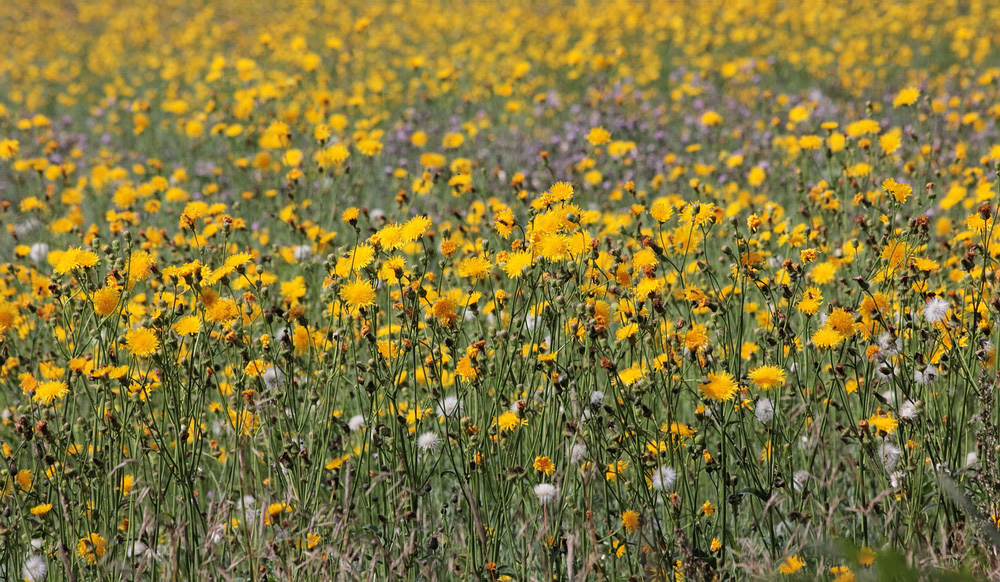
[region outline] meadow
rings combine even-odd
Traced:
[[[451,0],[7,0],[0,3],[0,510],[0,581],[410,581],[984,580],[1000,578],[1000,405],[997,401],[1000,285],[1000,4],[986,0],[463,1]]]

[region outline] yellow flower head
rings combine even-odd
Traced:
[[[104,556],[107,551],[107,543],[105,538],[97,533],[91,533],[78,541],[77,550],[77,555],[89,565],[95,565],[99,559]]]
[[[71,247],[60,255],[54,270],[56,274],[65,274],[79,268],[87,268],[95,266],[99,260],[95,253],[78,248]]]
[[[767,365],[760,366],[751,371],[748,376],[755,386],[763,390],[767,390],[785,384],[785,373],[781,368],[774,366]]]
[[[708,373],[708,381],[698,387],[706,399],[718,401],[727,401],[733,398],[738,388],[738,384],[730,373],[726,372],[720,372],[718,373]]]
[[[375,305],[376,295],[374,288],[367,280],[356,278],[355,280],[342,286],[338,296],[353,312],[369,306]]]
[[[117,305],[120,297],[121,292],[119,287],[115,285],[109,285],[94,292],[92,299],[95,313],[100,316],[104,317],[112,313]]]
[[[151,355],[159,349],[160,343],[154,330],[140,327],[127,332],[125,337],[126,343],[126,348],[134,355],[138,357],[146,357]]]
[[[634,532],[641,526],[641,517],[639,513],[630,509],[622,513],[621,520],[627,532]]]
[[[67,386],[64,382],[58,381],[52,381],[39,384],[36,388],[33,400],[38,403],[48,406],[52,404],[55,400],[62,400],[70,392]]]

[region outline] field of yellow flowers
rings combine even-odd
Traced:
[[[598,580],[979,580],[1000,577],[1000,410],[996,348],[1000,341],[1000,4],[990,0],[777,1],[293,0],[8,0],[0,3],[0,486],[0,581]]]

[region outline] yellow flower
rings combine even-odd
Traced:
[[[828,316],[826,326],[834,330],[845,338],[852,336],[855,330],[854,325],[854,316],[843,308],[837,308]]]
[[[383,145],[380,141],[366,138],[361,140],[356,144],[359,152],[364,155],[370,157],[377,155],[383,150]]]
[[[306,545],[307,549],[313,549],[323,538],[317,534],[312,532],[308,532],[306,536]]]
[[[8,139],[0,140],[0,159],[7,160],[17,154],[19,150],[19,142],[16,140]]]
[[[236,318],[239,314],[239,310],[234,301],[227,298],[215,300],[208,308],[205,314],[205,319],[210,322],[217,323],[226,323]]]
[[[96,291],[92,297],[95,313],[100,316],[104,317],[112,313],[117,305],[120,297],[120,288],[115,285],[110,285]]]
[[[614,463],[608,464],[608,468],[605,474],[606,480],[612,482],[617,481],[617,477],[623,474],[628,467],[629,466],[627,462],[620,460]]]
[[[375,252],[374,248],[367,244],[362,243],[353,249],[344,257],[339,258],[333,271],[340,277],[346,277],[355,271],[359,271],[369,265],[374,260]]]
[[[787,558],[779,567],[779,572],[783,574],[790,575],[800,570],[806,564],[799,557],[798,555],[794,555]]]
[[[634,532],[641,526],[641,517],[639,513],[633,510],[627,510],[622,513],[621,519],[624,526],[628,532]]]
[[[785,374],[783,370],[775,366],[765,365],[756,368],[749,373],[749,378],[759,389],[766,390],[785,384]]]
[[[883,134],[879,138],[879,144],[882,150],[886,154],[893,154],[902,146],[902,135],[900,130],[897,129]],[[898,201],[902,202],[905,200],[900,200]]]
[[[610,132],[601,126],[591,128],[586,137],[587,141],[591,144],[595,146],[603,145],[609,142],[611,138]]]
[[[478,370],[473,365],[471,357],[472,356],[466,355],[459,360],[456,366],[456,371],[460,377],[468,381],[474,380],[478,375]]]
[[[501,432],[511,431],[519,427],[527,424],[527,419],[520,419],[516,413],[512,411],[506,411],[497,418],[494,423]]]
[[[876,557],[875,551],[871,548],[866,546],[861,548],[858,553],[857,559],[860,564],[866,566],[870,566],[874,561]]]
[[[557,202],[564,202],[569,200],[573,197],[574,189],[572,185],[561,181],[554,184],[550,189],[549,193],[552,199]]]
[[[312,156],[317,165],[322,170],[328,167],[341,167],[350,155],[349,149],[343,143],[336,143],[326,148],[320,149]]]
[[[425,216],[417,216],[412,218],[404,224],[402,226],[402,238],[408,242],[416,240],[424,234],[432,224],[431,220]]]
[[[130,256],[127,267],[128,275],[128,284],[130,289],[138,282],[146,279],[155,265],[155,259],[147,252],[138,250],[133,252]]]
[[[158,350],[160,345],[155,331],[147,328],[137,328],[127,332],[125,337],[126,341],[126,348],[134,355],[140,357],[146,357],[152,354]]]
[[[494,219],[495,221],[494,228],[499,235],[506,239],[509,238],[513,231],[515,224],[515,220],[513,212],[510,208],[504,207],[503,209],[496,212]]]
[[[132,489],[134,482],[134,478],[131,474],[127,474],[122,477],[120,487],[121,493],[123,497],[129,495]]]
[[[912,105],[916,102],[920,95],[920,90],[911,86],[900,91],[895,97],[893,101],[893,107],[896,108],[903,106],[908,106]]]
[[[822,145],[823,141],[819,136],[813,135],[804,135],[799,140],[799,147],[805,150],[814,150],[819,149]]]
[[[630,338],[635,335],[638,331],[639,327],[637,323],[633,323],[625,326],[616,331],[616,339],[619,341]]]
[[[825,348],[829,349],[837,346],[844,340],[844,336],[829,327],[823,327],[815,332],[810,340],[819,348]]]
[[[649,212],[652,217],[659,222],[662,223],[669,219],[673,214],[674,209],[672,204],[668,201],[664,199],[661,199],[654,202],[650,208]]]
[[[441,242],[440,247],[441,252],[447,257],[450,257],[457,251],[458,247],[457,243],[451,240],[445,240]]]
[[[228,414],[232,425],[239,435],[244,436],[253,436],[259,430],[261,423],[259,415],[247,410],[240,411],[230,408]]]
[[[77,546],[77,554],[89,565],[95,565],[99,559],[104,556],[107,550],[107,543],[104,537],[97,533],[91,533],[85,537],[80,539]]]
[[[403,236],[403,230],[401,226],[397,224],[391,224],[384,227],[375,234],[370,241],[375,244],[376,240],[378,245],[387,250],[396,250],[403,247],[407,242]]]
[[[47,514],[52,508],[52,504],[47,503],[43,503],[35,506],[30,509],[30,513],[37,516],[43,516]]]
[[[896,182],[893,178],[889,178],[883,181],[882,188],[890,194],[900,203],[904,203],[912,194],[912,187],[908,184]]]
[[[471,279],[477,281],[487,278],[492,265],[488,258],[481,256],[465,258],[458,264],[457,272],[460,277]]]
[[[23,469],[16,472],[15,478],[21,490],[28,492],[32,490],[33,479],[31,471],[27,469]]]
[[[40,384],[36,387],[33,399],[36,402],[47,406],[52,404],[57,399],[62,400],[70,392],[67,386],[64,382],[56,381],[51,381]]]
[[[724,121],[721,115],[715,111],[710,110],[703,114],[700,120],[702,124],[709,127],[719,125]]]
[[[268,506],[265,516],[265,523],[270,525],[274,522],[272,520],[282,512],[291,512],[291,509],[287,503],[280,502],[276,503],[273,503]]]
[[[459,133],[452,132],[445,135],[442,141],[442,146],[446,149],[452,149],[460,147],[464,142],[464,136]]]
[[[533,468],[550,476],[555,472],[555,465],[548,456],[536,456],[533,463]]]
[[[846,129],[847,135],[853,138],[856,138],[864,135],[878,133],[881,129],[878,122],[870,119],[864,119],[849,124]]]
[[[201,328],[201,321],[196,315],[189,315],[182,318],[174,324],[174,331],[180,335],[193,335],[199,332]]]
[[[341,217],[344,222],[348,222],[350,223],[355,222],[358,218],[360,213],[359,209],[355,207],[352,207],[347,209],[343,212]]]
[[[611,548],[616,558],[621,558],[626,552],[626,545],[618,540],[614,539],[611,544]]]
[[[55,273],[60,274],[68,273],[78,268],[87,268],[95,266],[99,260],[95,253],[78,248],[71,247],[60,255],[54,269]]]
[[[567,258],[570,247],[570,241],[569,237],[560,234],[550,233],[542,237],[536,244],[536,249],[539,256],[551,261],[560,261]]]
[[[244,368],[244,373],[248,376],[256,378],[268,370],[273,365],[259,358],[249,361]]]
[[[620,371],[618,374],[620,380],[624,385],[630,386],[644,377],[645,373],[640,367],[633,365],[633,366]]]
[[[867,422],[872,427],[880,434],[892,434],[897,429],[899,422],[890,414],[885,412],[880,409],[877,409],[876,413],[871,416]]]
[[[696,324],[691,329],[686,332],[684,340],[686,349],[691,352],[695,352],[703,350],[709,345],[709,339],[707,335],[707,328],[701,324]]]
[[[802,312],[809,315],[814,315],[822,304],[823,299],[821,291],[815,287],[810,287],[805,292],[802,300],[799,301],[796,305],[797,309]]]
[[[719,373],[708,373],[708,382],[699,386],[700,391],[707,399],[719,401],[727,401],[733,399],[738,387],[737,383],[731,374],[727,372],[721,372]]]
[[[456,307],[456,303],[448,297],[440,297],[433,305],[431,309],[431,314],[443,324],[450,326],[457,320]]]
[[[529,250],[510,253],[504,266],[505,273],[511,278],[519,278],[524,272],[527,267],[531,265],[532,261],[532,254]]]
[[[343,285],[339,293],[340,299],[349,306],[351,310],[355,311],[370,306],[375,305],[376,294],[372,285],[364,279],[356,278],[354,281]]]

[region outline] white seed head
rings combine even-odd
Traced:
[[[944,319],[950,306],[949,302],[939,297],[932,297],[926,304],[922,312],[923,315],[926,321],[930,323],[936,323]]]
[[[348,426],[351,431],[354,432],[363,428],[366,424],[366,420],[364,416],[359,414],[351,417],[348,422]]]
[[[133,559],[140,558],[144,557],[148,550],[148,547],[141,541],[136,540],[132,545],[127,551],[128,556]]]
[[[33,244],[30,248],[29,257],[36,263],[40,263],[47,258],[49,251],[49,245],[43,242]]]
[[[928,365],[922,370],[918,368],[914,370],[914,379],[917,384],[929,384],[939,377],[940,373],[935,366]]]
[[[802,470],[794,472],[792,480],[793,482],[793,488],[797,491],[801,492],[804,488],[809,479],[810,475],[808,472],[809,471]]]
[[[878,452],[879,456],[883,463],[884,467],[887,472],[892,472],[895,468],[900,456],[900,449],[897,447],[889,440],[884,440],[879,446]]]
[[[294,248],[293,255],[296,260],[303,260],[308,257],[312,254],[312,249],[310,245],[301,245]]]
[[[558,487],[548,483],[540,483],[534,486],[533,490],[540,504],[544,505],[557,500],[559,495]]]
[[[439,417],[450,417],[462,411],[462,404],[456,396],[450,395],[452,396],[447,396],[438,404],[437,411]]]
[[[417,446],[422,450],[426,452],[430,452],[436,449],[440,443],[440,437],[435,433],[430,431],[422,434],[417,438]]]
[[[282,371],[273,365],[260,376],[267,388],[274,389],[284,382],[284,375]]]
[[[888,333],[882,333],[878,340],[878,345],[881,355],[888,358],[898,354],[902,347],[902,338],[898,337],[894,337]]]
[[[22,577],[28,582],[39,582],[45,578],[48,570],[48,566],[45,557],[37,554],[31,556],[26,560],[22,570]]]
[[[755,407],[755,415],[760,422],[765,424],[771,421],[774,416],[774,408],[772,402],[767,398],[759,398]]]
[[[669,466],[664,465],[657,468],[653,473],[650,480],[652,488],[659,491],[669,491],[675,483],[677,478],[677,473],[675,469]]]

